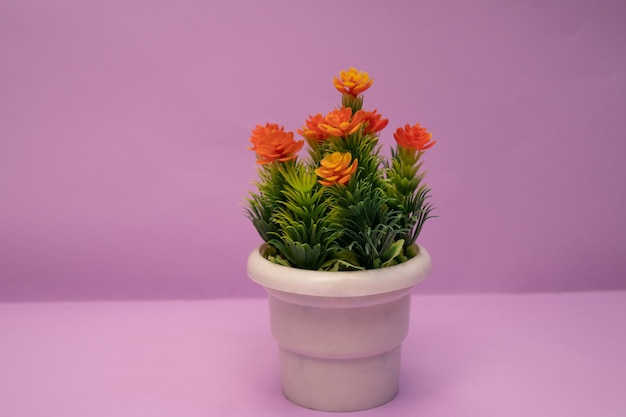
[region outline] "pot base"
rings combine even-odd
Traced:
[[[397,395],[399,387],[399,375],[401,350],[398,346],[392,350],[370,357],[347,359],[332,359],[307,356],[281,348],[280,356],[283,391],[284,395],[291,401],[301,406],[322,411],[355,411],[373,408],[389,402]]]
[[[357,411],[376,407],[393,399],[398,393],[401,344],[407,333],[410,304],[410,288],[374,296],[342,298],[313,297],[268,290],[272,332],[279,344],[283,392],[288,399],[297,404],[309,408],[326,411]]]

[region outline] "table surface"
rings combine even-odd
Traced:
[[[277,348],[270,334],[266,301],[260,298],[204,301],[182,301],[0,304],[0,416],[10,417],[277,416],[307,416],[329,414],[295,406],[281,395],[279,380]],[[367,416],[524,417],[626,417],[626,292],[553,294],[413,296],[410,333],[403,345],[401,391],[393,401],[379,408],[350,414]]]

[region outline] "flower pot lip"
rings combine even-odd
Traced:
[[[294,268],[276,264],[268,260],[261,255],[262,245],[254,249],[248,257],[247,266],[247,273],[250,279],[266,288],[291,293],[313,296],[336,297],[352,297],[365,296],[386,293],[412,287],[421,281],[429,274],[431,267],[431,258],[427,251],[421,246],[416,244],[419,253],[409,260],[400,264],[384,268],[355,271],[317,271]]]

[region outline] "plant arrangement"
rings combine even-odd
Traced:
[[[250,138],[251,149],[256,153],[259,179],[254,182],[257,189],[247,197],[246,214],[264,241],[263,256],[275,263],[296,268],[333,271],[381,268],[401,263],[415,256],[418,249],[415,243],[426,220],[432,217],[433,206],[430,200],[430,190],[424,181],[426,173],[422,168],[422,157],[425,151],[433,146],[432,134],[418,124],[399,127],[394,134],[396,145],[391,150],[391,158],[380,156],[379,135],[389,122],[376,110],[363,110],[363,93],[373,85],[373,79],[365,72],[351,68],[332,80],[342,99],[341,106],[324,115],[317,114],[308,118],[298,133],[303,139],[296,140],[293,133],[276,124],[257,125]],[[297,156],[307,142],[308,156]]]

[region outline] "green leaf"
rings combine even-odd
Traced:
[[[404,240],[400,239],[394,243],[383,253],[382,253],[380,257],[383,262],[389,262],[389,261],[394,259],[402,253],[403,248],[404,244]]]

